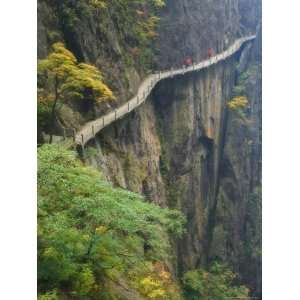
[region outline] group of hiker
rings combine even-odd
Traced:
[[[189,56],[185,58],[183,62],[183,66],[187,68],[188,67],[192,65],[193,63],[193,61],[191,57]],[[213,55],[213,50],[212,48],[208,48],[207,53],[207,58],[211,58]]]

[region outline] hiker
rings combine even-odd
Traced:
[[[213,54],[213,49],[212,48],[208,48],[207,55],[208,53],[208,58],[211,58]]]
[[[186,68],[192,65],[193,63],[192,59],[190,58],[192,57],[188,57],[184,60],[183,64],[185,68],[186,66]]]

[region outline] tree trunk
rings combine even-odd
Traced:
[[[55,123],[56,111],[56,107],[59,97],[58,89],[58,85],[59,85],[57,76],[55,76],[55,87],[54,85],[55,92],[55,96],[54,101],[51,112],[51,120],[52,126],[50,132],[50,137],[49,142],[51,145],[53,138]]]

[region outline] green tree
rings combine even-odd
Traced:
[[[104,84],[102,76],[99,70],[95,67],[91,65],[83,63],[78,63],[74,55],[70,51],[66,49],[62,43],[59,42],[52,45],[53,52],[45,59],[38,61],[38,104],[39,108],[38,111],[47,112],[50,120],[50,125],[53,129],[56,116],[57,104],[60,102],[64,102],[81,99],[90,99],[96,102],[100,102],[110,100],[114,98],[112,91]],[[52,133],[51,131],[50,144],[52,140]],[[41,115],[44,120],[47,118],[43,115]]]
[[[88,3],[92,6],[96,8],[98,8],[102,9],[107,7],[107,0],[88,0]]]
[[[96,170],[83,166],[81,162],[76,159],[73,152],[64,150],[56,145],[44,144],[38,151],[38,280],[39,294],[51,297],[53,289],[57,290],[59,295],[62,291],[75,299],[99,299],[99,295],[104,288],[103,283],[109,280],[117,281],[119,277],[126,278],[129,273],[136,269],[143,277],[147,276],[147,265],[167,259],[170,251],[169,235],[180,236],[183,232],[184,217],[177,211],[161,208],[153,204],[146,203],[140,195],[123,190],[114,188],[104,180]]]
[[[183,282],[186,299],[191,300],[227,300],[230,298],[238,298],[242,300],[246,300],[248,296],[249,290],[244,286],[235,286],[233,283],[236,276],[228,267],[219,263],[215,262],[211,266],[208,271],[200,269],[186,272],[183,277]]]
[[[57,295],[57,291],[55,290],[51,290],[53,291],[47,292],[38,296],[38,300],[59,300],[58,296]]]

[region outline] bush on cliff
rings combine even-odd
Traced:
[[[151,294],[154,299],[167,299],[160,296],[169,296],[168,287],[173,284],[167,280],[163,282],[153,270],[155,264],[161,263],[168,258],[170,247],[168,235],[179,236],[183,233],[184,218],[178,211],[161,208],[153,204],[146,203],[140,195],[120,189],[114,188],[103,179],[98,171],[83,165],[75,156],[73,152],[64,150],[54,145],[43,145],[38,151],[38,283],[40,299],[52,299],[57,294],[67,295],[73,299],[101,299],[101,295],[106,291],[106,283],[110,281],[117,281],[121,278],[126,278],[128,284],[140,291]],[[148,277],[162,281],[159,285],[151,286],[144,290],[143,283],[147,284]],[[162,268],[161,274],[165,274]]]
[[[186,272],[183,277],[183,281],[186,299],[191,300],[197,300],[201,299],[206,300],[225,300],[231,298],[237,298],[242,300],[246,300],[248,296],[249,290],[244,286],[238,286],[234,285],[234,280],[236,276],[231,270],[224,265],[216,262],[210,266],[209,270],[204,270],[200,269]]]

